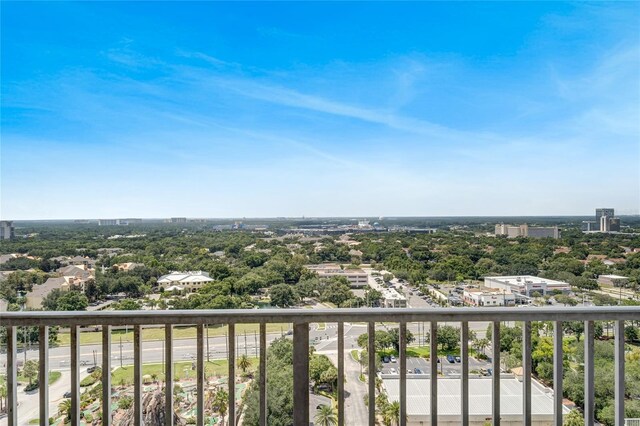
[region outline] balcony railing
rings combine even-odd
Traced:
[[[518,321],[523,323],[522,349],[523,391],[522,425],[532,425],[531,356],[531,322],[552,320],[554,328],[554,425],[561,426],[563,421],[562,386],[563,370],[562,321],[584,321],[584,416],[586,425],[594,425],[594,321],[613,321],[615,326],[615,424],[624,424],[624,321],[640,321],[640,307],[574,307],[540,309],[486,308],[428,309],[329,309],[166,311],[51,312],[10,312],[0,314],[0,326],[6,327],[8,340],[7,349],[8,426],[18,425],[17,410],[17,326],[39,326],[39,419],[41,425],[48,425],[49,413],[48,376],[49,328],[53,326],[69,327],[71,336],[71,420],[74,425],[80,424],[80,326],[102,326],[102,425],[111,425],[111,328],[130,324],[134,331],[134,423],[141,426],[143,417],[142,330],[144,326],[165,326],[165,389],[173,389],[173,325],[191,325],[197,328],[196,373],[197,393],[197,425],[204,425],[205,356],[204,331],[206,325],[228,325],[228,378],[235,377],[235,325],[243,323],[259,324],[260,336],[259,368],[260,424],[267,425],[266,325],[270,323],[293,323],[293,375],[294,425],[309,425],[309,324],[319,322],[338,323],[338,425],[345,424],[344,357],[344,326],[346,322],[368,324],[368,377],[376,376],[375,325],[380,322],[399,323],[399,381],[400,425],[407,425],[407,376],[405,339],[408,322],[430,322],[430,353],[437,353],[437,323],[456,322],[461,323],[461,425],[469,425],[469,356],[468,339],[470,322],[492,322],[492,364],[494,373],[500,372],[500,324],[504,321]],[[430,423],[435,426],[438,421],[437,358],[433,355],[430,359]],[[492,374],[492,424],[500,425],[500,374]],[[368,424],[375,424],[375,380],[368,380]],[[232,425],[236,423],[235,380],[229,379],[228,415]],[[173,391],[165,393],[166,425],[172,425],[174,417]]]

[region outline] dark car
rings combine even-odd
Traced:
[[[389,363],[390,361],[390,357],[388,356],[383,356],[382,362],[383,361],[385,363]]]
[[[448,362],[453,363],[455,363],[455,359],[453,355],[447,355],[447,358]]]
[[[488,376],[492,376],[492,372],[493,372],[492,368],[488,368],[487,370],[487,374]]]
[[[70,391],[68,391],[64,393],[63,397],[66,398],[71,398],[72,394]]]
[[[418,368],[414,368],[414,371],[412,371],[416,374],[422,374],[422,371]]]
[[[91,366],[93,367],[89,367],[87,370],[87,373],[92,373],[98,368],[95,366]]]

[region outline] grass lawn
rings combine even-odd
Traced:
[[[325,330],[326,328],[326,324],[323,322],[319,323],[318,324],[317,329],[318,331]]]
[[[185,362],[178,362],[174,363],[174,380],[181,380],[190,378],[194,379],[196,375],[196,371],[192,369],[192,362],[187,361]],[[112,374],[112,382],[114,385],[127,384],[133,384],[133,366],[127,366],[115,370]],[[228,360],[220,360],[218,361],[205,362],[206,376],[226,376],[228,372]],[[159,364],[144,364],[142,367],[142,375],[156,375],[158,379],[164,380],[164,364]],[[251,365],[248,370],[251,371],[256,371],[259,364],[258,358],[249,358]],[[236,364],[236,373],[242,372]]]
[[[147,328],[142,331],[142,341],[164,340],[165,336],[165,332],[164,328]],[[80,334],[80,345],[94,344],[98,344],[102,342],[102,332],[84,332]],[[174,327],[173,334],[174,339],[196,338],[196,327]],[[237,324],[235,328],[236,330],[236,335],[259,333],[259,324]],[[123,342],[133,342],[133,327],[127,333],[123,330],[116,330],[112,332],[112,342],[119,341],[121,337]],[[266,325],[266,333],[274,333],[282,331],[286,333],[292,325],[284,323],[280,324],[275,323]],[[209,327],[209,337],[224,336],[228,331],[228,326],[212,326]],[[59,346],[70,346],[70,333],[59,333],[57,337],[57,342]]]
[[[360,355],[358,350],[354,349],[352,350],[351,351],[351,355],[354,360],[359,361],[360,359]]]
[[[49,374],[49,386],[53,385],[56,381],[60,379],[62,373],[58,371],[50,371]],[[23,383],[27,383],[30,381],[22,375],[18,375],[17,377],[18,381]],[[0,380],[0,384],[1,384],[5,381],[4,380]]]

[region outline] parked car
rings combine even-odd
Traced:
[[[488,368],[487,370],[487,374],[488,376],[492,376],[493,371],[492,368]]]
[[[455,359],[453,355],[447,355],[447,358],[448,362],[453,363],[455,363]]]
[[[72,394],[70,391],[68,391],[64,393],[63,398],[71,398]]]
[[[456,356],[454,357],[456,362],[459,363],[461,362],[461,358],[460,356]]]
[[[93,373],[97,368],[96,366],[92,366],[87,369],[87,373]]]
[[[384,362],[382,363],[386,363],[390,362],[390,358],[387,356],[383,356],[382,361]]]
[[[390,356],[390,362],[395,363],[397,361],[395,356],[391,355],[393,356]]]
[[[422,370],[418,368],[414,368],[414,371],[412,371],[416,374],[422,374]]]
[[[389,371],[390,374],[397,374],[397,370],[395,368],[391,368]]]

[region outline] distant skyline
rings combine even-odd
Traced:
[[[613,207],[618,215],[640,214],[640,2],[559,3],[555,2],[296,3],[48,2],[3,2],[1,49],[0,219],[28,219],[204,217],[538,216],[593,215],[597,207]]]

